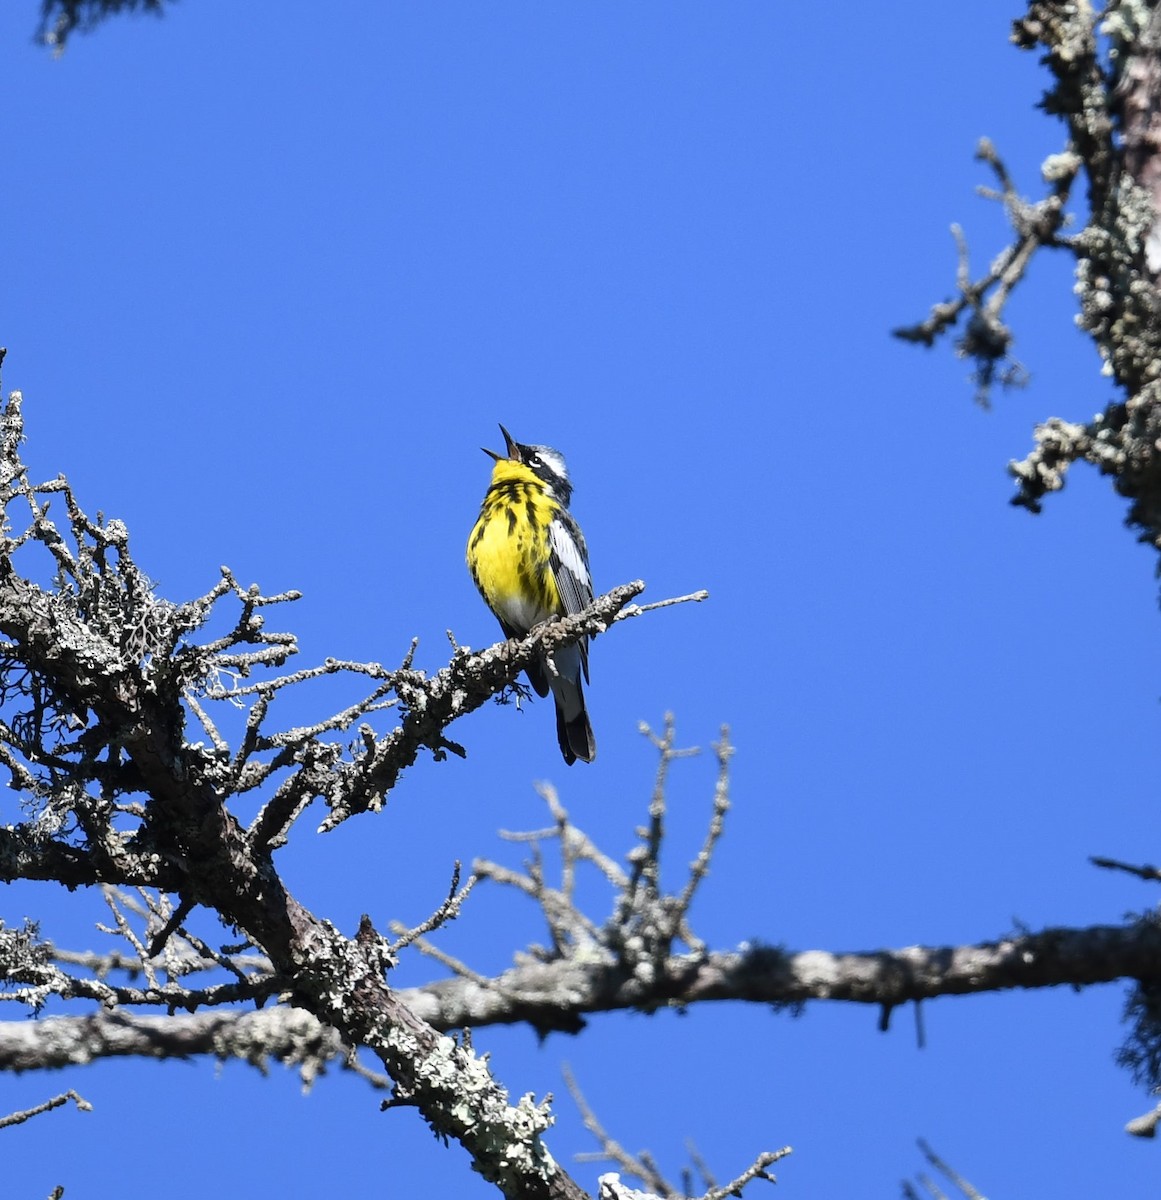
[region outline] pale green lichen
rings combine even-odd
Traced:
[[[485,1059],[446,1035],[439,1036],[431,1047],[422,1047],[406,1030],[394,1026],[386,1030],[384,1039],[390,1052],[406,1058],[415,1077],[414,1094],[423,1096],[430,1121],[432,1109],[439,1108],[447,1120],[436,1122],[442,1131],[454,1131],[473,1155],[473,1169],[508,1194],[519,1194],[531,1176],[547,1180],[558,1169],[541,1136],[555,1123],[548,1102],[537,1104],[530,1093],[523,1096],[515,1106],[509,1105],[507,1093],[492,1077]]]
[[[1051,183],[1070,178],[1076,174],[1082,164],[1081,156],[1072,151],[1067,151],[1048,156],[1041,165],[1041,174],[1045,182]]]
[[[1116,60],[1123,56],[1124,46],[1135,44],[1146,27],[1152,15],[1153,5],[1145,0],[1122,0],[1113,5],[1103,14],[1098,26],[1099,32],[1109,38],[1112,43],[1109,53],[1111,59]]]

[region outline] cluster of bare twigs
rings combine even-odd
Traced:
[[[1015,237],[983,276],[972,279],[963,232],[953,226],[959,252],[955,299],[935,306],[925,321],[895,331],[897,336],[929,346],[954,326],[962,312],[970,316],[956,344],[957,353],[974,361],[977,399],[986,404],[993,385],[1022,381],[1025,372],[1009,355],[1014,335],[1002,317],[1006,303],[1040,248],[1065,250],[1076,262],[1079,325],[1089,333],[1121,396],[1086,424],[1051,417],[1036,428],[1034,451],[1008,467],[1018,486],[1013,502],[1037,512],[1046,493],[1062,489],[1070,463],[1082,459],[1115,478],[1117,490],[1132,501],[1129,518],[1146,539],[1161,549],[1161,385],[1154,366],[1161,357],[1161,221],[1161,141],[1156,114],[1161,110],[1161,8],[1115,1],[1104,7],[1033,0],[1013,27],[1012,41],[1020,48],[1041,51],[1054,80],[1041,105],[1066,124],[1065,145],[1041,165],[1048,193],[1037,202],[1022,198],[991,142],[982,141],[978,155],[992,167],[1000,187],[980,190],[1003,203]],[[1086,183],[1087,222],[1078,232],[1065,235],[1066,209],[1078,178]]]
[[[692,1142],[686,1143],[692,1166],[682,1169],[680,1186],[673,1184],[662,1172],[654,1157],[647,1150],[632,1154],[609,1134],[589,1105],[567,1064],[563,1068],[566,1084],[580,1112],[586,1128],[598,1142],[600,1150],[578,1154],[578,1161],[595,1162],[611,1162],[625,1172],[641,1180],[652,1196],[676,1200],[724,1200],[728,1196],[738,1196],[746,1185],[756,1179],[777,1182],[767,1169],[793,1151],[788,1146],[772,1152],[764,1152],[741,1174],[723,1186],[719,1186],[712,1172]],[[601,1177],[601,1195],[612,1200],[633,1200],[634,1193],[622,1186],[618,1174],[610,1173]],[[694,1172],[700,1177],[704,1189],[695,1191]]]
[[[509,886],[535,902],[548,925],[548,945],[534,945],[516,956],[517,970],[552,964],[579,966],[583,972],[617,980],[617,987],[635,997],[634,1006],[646,1012],[666,1002],[680,1006],[685,967],[706,958],[706,945],[692,930],[688,915],[699,886],[706,878],[729,811],[729,766],[733,751],[726,728],[714,748],[719,768],[704,841],[679,892],[666,892],[661,881],[669,773],[673,762],[698,753],[698,748],[678,748],[673,714],[667,714],[660,735],[643,724],[641,730],[658,752],[658,768],[649,807],[649,823],[638,831],[639,842],[627,855],[628,870],[604,852],[571,821],[553,786],[538,787],[554,821],[550,827],[521,833],[501,832],[504,839],[530,848],[523,872],[490,860],[476,860],[473,877]],[[631,1156],[600,1124],[567,1066],[565,1079],[588,1129],[599,1142],[600,1150],[577,1157],[581,1161],[607,1161],[641,1180],[650,1195],[668,1198],[701,1196],[701,1200],[723,1200],[756,1179],[774,1181],[767,1168],[791,1152],[789,1147],[762,1154],[740,1175],[721,1188],[695,1150],[690,1153],[705,1188],[695,1193],[692,1171],[684,1172],[680,1188],[667,1180],[648,1151]],[[520,995],[519,984],[485,977],[422,937],[397,925],[394,929],[469,985],[494,992],[517,1007],[529,1007],[530,1000],[542,1014],[538,1028],[579,1030],[583,1023],[563,1000],[545,1005],[541,996]],[[601,875],[613,891],[613,911],[603,924],[593,921],[576,903],[577,874],[587,866]],[[616,1173],[601,1176],[600,1195],[611,1200],[630,1200],[644,1194],[625,1187]],[[559,883],[548,882],[545,845],[555,845],[559,862]]]
[[[337,1033],[300,1010],[277,1003],[258,1013],[218,1006],[290,995],[293,985],[252,942],[214,948],[184,924],[188,909],[161,892],[102,887],[111,920],[100,928],[123,947],[102,953],[67,951],[39,941],[33,928],[0,933],[0,964],[8,981],[24,983],[4,997],[37,1006],[49,995],[97,1000],[106,1014],[42,1021],[63,1065],[73,1044],[86,1059],[97,1053],[195,1054],[240,1057],[262,1068],[270,1058],[297,1067],[307,1086],[333,1062],[362,1074],[374,1087],[392,1086],[388,1078],[367,1069]],[[541,1028],[579,1028],[581,1021],[560,1000],[484,977],[437,948],[427,936],[458,915],[476,882],[485,878],[514,889],[534,900],[547,922],[550,942],[517,955],[517,969],[556,964],[615,978],[627,1002],[649,1010],[667,1001],[682,1004],[680,989],[688,964],[707,956],[705,943],[692,932],[688,914],[699,886],[705,880],[729,810],[729,764],[733,752],[725,729],[715,748],[718,770],[705,837],[679,891],[667,893],[661,881],[669,773],[673,763],[698,751],[677,747],[674,720],[667,715],[662,734],[641,726],[658,753],[658,768],[646,823],[623,868],[572,823],[554,788],[539,789],[554,820],[550,828],[504,837],[531,850],[523,872],[483,859],[463,886],[457,863],[446,900],[418,927],[392,926],[397,940],[382,949],[391,959],[412,944],[450,968],[458,980],[492,992],[500,1000],[538,1014]],[[680,1191],[667,1181],[649,1155],[626,1155],[599,1125],[570,1076],[569,1084],[605,1157],[659,1196],[693,1196],[692,1178],[687,1172]],[[587,866],[600,874],[613,889],[613,909],[604,923],[593,922],[576,904],[577,874]],[[767,1169],[790,1149],[765,1153],[722,1189],[699,1159],[706,1200],[737,1194],[752,1179],[772,1179]],[[191,1015],[160,1018],[130,1016],[127,1010],[149,1005],[188,1009]],[[559,884],[549,884],[544,849],[551,842],[559,851]],[[612,1174],[601,1179],[602,1194],[611,1197],[633,1194]],[[3,1065],[21,1067],[28,1045],[0,1049]],[[412,999],[422,1002],[426,993],[419,989]]]
[[[129,553],[128,533],[120,522],[90,521],[63,478],[33,485],[18,455],[24,428],[19,393],[11,394],[0,420],[0,504],[5,514],[5,535],[0,541],[9,611],[0,631],[0,764],[34,809],[34,820],[24,828],[28,848],[64,833],[87,845],[87,857],[124,858],[132,838],[146,836],[148,812],[144,802],[127,799],[150,790],[137,755],[123,753],[119,724],[100,711],[102,701],[131,679],[146,687],[187,777],[232,799],[263,788],[271,793],[245,833],[255,850],[276,849],[311,802],[319,798],[331,809],[322,827],[329,830],[356,813],[378,810],[401,772],[426,749],[436,757],[465,751],[445,735],[446,727],[508,686],[535,654],[604,629],[621,611],[633,616],[651,606],[625,607],[644,587],[636,582],[616,589],[579,617],[545,627],[517,647],[502,645],[477,654],[458,647],[449,665],[431,676],[413,667],[414,643],[398,668],[336,660],[285,674],[270,674],[298,652],[293,634],[267,630],[263,610],[299,599],[297,591],[264,596],[255,585],[244,589],[228,569],[207,594],[179,606],[157,598]],[[278,699],[290,688],[334,674],[363,679],[369,685],[356,701],[308,726],[272,728]],[[52,586],[48,590],[14,572],[14,557],[34,545],[48,552]],[[233,749],[210,712],[214,702],[244,709],[244,731]],[[196,639],[227,598],[237,601],[237,612],[222,635]],[[394,708],[399,722],[382,736],[365,719]],[[67,521],[61,526],[49,511],[56,496],[63,499]],[[190,741],[184,732],[191,717],[209,741]],[[168,887],[172,881],[162,861],[149,882]],[[19,851],[19,838],[9,838],[8,853]],[[22,519],[14,511],[22,503],[29,513]]]
[[[662,852],[665,840],[666,786],[673,761],[699,753],[698,748],[678,749],[673,714],[667,714],[661,736],[643,724],[641,729],[658,751],[659,763],[649,810],[649,824],[639,830],[639,845],[628,854],[628,872],[601,851],[570,819],[554,788],[544,785],[539,789],[555,821],[551,828],[524,833],[502,833],[507,840],[528,844],[532,853],[523,875],[488,860],[478,860],[473,868],[479,876],[515,887],[536,901],[549,924],[550,948],[533,947],[529,953],[535,960],[545,962],[591,953],[594,948],[652,992],[652,982],[662,977],[676,944],[684,946],[690,955],[703,956],[707,947],[689,926],[688,913],[697,891],[706,876],[729,809],[729,765],[733,752],[725,727],[714,747],[718,762],[718,777],[713,797],[711,817],[702,846],[679,893],[665,893],[661,883]],[[615,901],[611,916],[599,927],[574,904],[577,868],[586,862],[596,869],[614,889]],[[545,881],[542,842],[556,841],[560,857],[560,887],[552,888]]]
[[[58,1035],[53,1053],[29,1051],[35,1038],[5,1024],[6,1067],[91,1060],[105,1054],[181,1055],[194,1038],[200,1052],[241,1057],[260,1066],[272,1058],[298,1065],[306,1082],[336,1058],[415,1109],[444,1137],[462,1143],[478,1171],[508,1195],[579,1198],[583,1193],[546,1151],[549,1106],[526,1096],[513,1103],[465,1038],[456,1044],[411,1010],[384,979],[401,949],[457,914],[467,892],[457,884],[429,920],[390,943],[365,918],[356,937],[347,938],[292,897],[275,867],[274,855],[313,800],[329,808],[323,829],[381,807],[403,770],[423,754],[465,753],[445,732],[450,723],[508,689],[532,658],[602,632],[616,621],[705,593],[649,606],[629,605],[644,587],[632,582],[601,597],[582,613],[541,626],[526,638],[475,652],[456,646],[447,665],[430,675],[414,666],[414,643],[398,668],[330,660],[316,667],[284,672],[297,647],[294,635],[266,629],[265,610],[298,598],[242,587],[228,570],[208,593],[181,605],[160,599],[130,553],[128,533],[121,522],[87,517],[65,478],[34,484],[22,460],[23,420],[18,392],[0,410],[0,761],[24,806],[23,819],[0,825],[0,881],[26,879],[102,888],[111,917],[104,930],[123,942],[114,954],[70,954],[39,941],[35,929],[0,930],[0,966],[5,998],[37,1008],[51,996],[96,1006],[84,1016],[48,1018],[38,1028]],[[281,697],[324,676],[357,681],[363,690],[352,701],[309,725],[277,725]],[[213,945],[189,921],[197,908],[239,931],[232,945]],[[277,997],[270,1015],[236,1010]],[[372,1073],[356,1056],[360,1048],[377,1058],[382,1071]],[[248,821],[241,815],[254,794],[265,798]],[[139,1018],[132,1012],[150,1006],[171,1015]]]
[[[554,821],[550,827],[526,832],[500,832],[503,839],[528,846],[531,855],[521,871],[485,858],[473,863],[473,876],[516,889],[537,903],[548,927],[548,945],[534,945],[516,955],[516,975],[545,977],[536,968],[565,967],[559,974],[562,995],[568,968],[579,967],[592,981],[581,991],[573,990],[574,1003],[545,1004],[543,995],[524,988],[513,979],[490,980],[420,936],[409,939],[422,951],[443,964],[460,979],[488,991],[538,1028],[576,1031],[584,1026],[580,1013],[590,1006],[594,987],[607,997],[616,993],[619,1007],[631,1006],[647,1011],[666,1004],[682,1005],[688,980],[707,956],[706,944],[692,932],[687,915],[700,885],[706,877],[729,807],[729,763],[733,753],[726,728],[714,748],[719,767],[706,836],[680,892],[667,893],[661,885],[661,862],[665,831],[666,785],[672,762],[699,752],[677,747],[673,717],[667,714],[662,735],[641,726],[659,753],[659,765],[649,810],[649,824],[639,830],[639,843],[628,855],[628,870],[600,849],[585,832],[572,823],[554,787],[546,784],[538,788]],[[577,872],[586,865],[601,874],[613,891],[613,910],[602,924],[589,917],[576,903]],[[559,884],[549,883],[543,846],[554,843],[559,857]]]
[[[98,932],[118,938],[129,946],[129,954],[118,949],[112,953],[76,952],[51,946],[50,957],[66,982],[62,997],[89,994],[107,1007],[161,1005],[193,1010],[244,1001],[262,1001],[277,994],[287,983],[275,974],[268,958],[249,941],[217,948],[183,924],[184,905],[175,905],[169,895],[141,888],[130,891],[102,884],[101,891],[111,915],[111,924],[98,924]],[[122,977],[131,982],[140,980],[140,986],[110,985],[110,977]]]
[[[989,139],[983,138],[975,156],[993,169],[999,188],[979,187],[979,194],[1002,204],[1016,239],[1000,253],[983,276],[973,280],[966,237],[958,223],[951,226],[957,248],[956,299],[935,305],[924,321],[892,331],[897,338],[929,346],[955,326],[963,313],[968,313],[967,325],[955,343],[956,354],[973,362],[977,402],[988,408],[993,386],[1022,386],[1028,377],[1022,365],[1009,356],[1014,334],[1003,318],[1004,309],[1039,248],[1069,247],[1073,240],[1061,232],[1069,220],[1066,208],[1081,160],[1071,151],[1056,157],[1046,175],[1051,185],[1049,195],[1037,202],[1029,202],[1017,190],[1007,168]]]
[[[662,735],[644,729],[658,753],[658,769],[647,820],[622,865],[573,822],[553,788],[540,789],[553,821],[548,828],[502,836],[531,851],[522,869],[481,858],[463,887],[457,864],[446,900],[424,921],[409,930],[394,924],[395,941],[383,945],[389,958],[414,945],[449,969],[453,977],[398,993],[410,1009],[440,1031],[521,1021],[545,1032],[580,1030],[588,1014],[626,1008],[648,1011],[732,998],[792,1009],[817,999],[844,999],[878,1008],[882,1028],[897,1007],[935,996],[1066,984],[1077,986],[1128,977],[1150,984],[1155,977],[1161,930],[1150,916],[1118,926],[1026,931],[990,943],[953,947],[920,947],[841,954],[819,951],[791,952],[750,942],[731,951],[709,950],[693,929],[688,915],[698,888],[706,877],[729,807],[729,764],[732,752],[726,732],[716,746],[718,769],[703,844],[678,887],[667,891],[661,882],[666,813],[665,793],[672,764],[690,753],[677,747],[672,720],[667,718]],[[427,935],[456,916],[479,878],[501,884],[534,902],[548,929],[547,941],[517,953],[512,967],[494,979],[442,951]],[[185,939],[184,908],[144,893],[149,919],[130,954],[101,961],[142,976],[141,952],[174,954],[168,938]],[[184,1055],[221,1053],[224,1023],[194,1016],[172,1018],[172,1036]],[[608,915],[601,919],[584,912],[577,900],[577,882],[585,868],[606,881],[611,894]],[[216,954],[242,954],[249,987],[264,996],[286,985],[243,947],[225,947]],[[284,1029],[272,1011],[246,1016],[248,1047],[265,1021],[275,1057],[283,1057]],[[230,997],[239,980],[224,976],[208,997]],[[134,1022],[121,1020],[118,1043],[130,1053]],[[9,1047],[0,1029],[0,1068],[26,1047]],[[208,947],[196,948],[195,966],[220,966]],[[90,957],[62,958],[58,952],[54,962],[91,963]],[[140,1053],[151,1044],[152,1028],[137,1043]],[[545,850],[556,848],[555,875]],[[57,1029],[54,1046],[68,1042]]]

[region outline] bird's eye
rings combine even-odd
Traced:
[[[539,455],[533,454],[528,460],[528,465],[531,467],[537,467],[542,465]]]

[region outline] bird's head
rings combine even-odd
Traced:
[[[505,439],[507,454],[503,456],[485,448],[484,452],[497,462],[505,459],[521,463],[544,483],[563,506],[568,506],[572,491],[572,487],[564,457],[559,451],[551,447],[540,445],[527,445],[516,442],[501,424],[500,429]]]

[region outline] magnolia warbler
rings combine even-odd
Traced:
[[[508,638],[521,638],[543,621],[584,610],[594,599],[584,536],[568,509],[572,486],[562,454],[547,446],[518,444],[501,424],[508,456],[484,450],[494,461],[491,481],[467,545],[467,564],[478,589]],[[551,689],[555,702],[559,745],[566,763],[593,761],[597,749],[585,705],[582,682],[589,682],[587,638],[529,664],[526,675],[537,694],[545,697]]]

